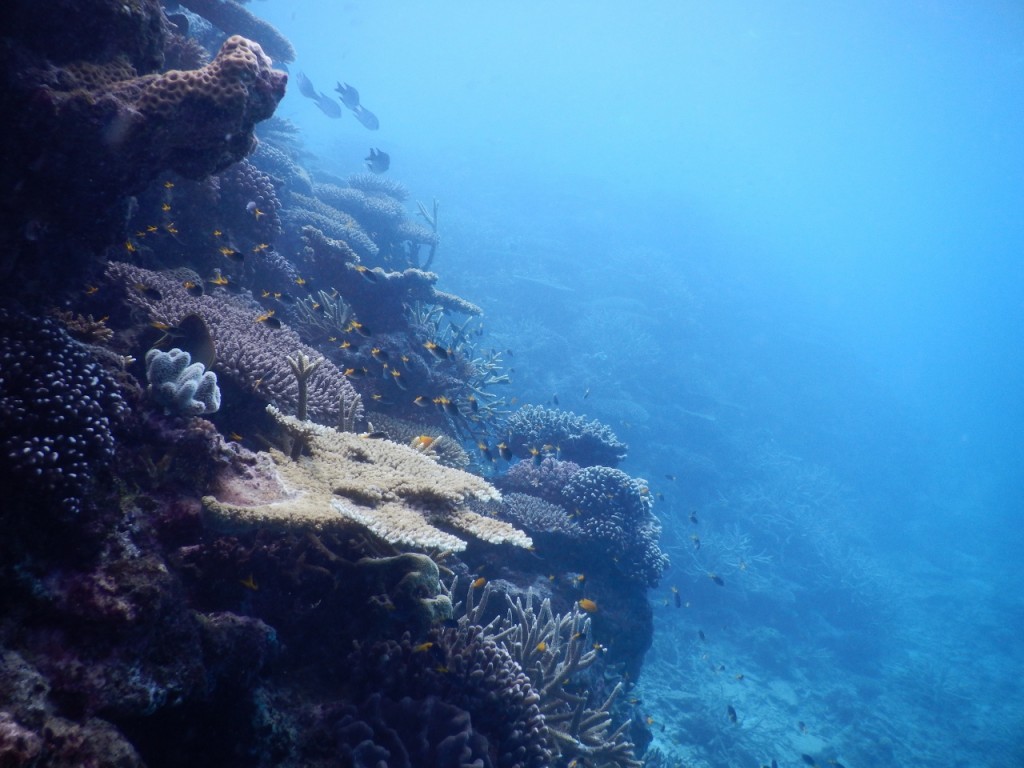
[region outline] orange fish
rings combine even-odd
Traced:
[[[584,611],[589,613],[593,613],[597,612],[598,608],[598,604],[594,601],[588,598],[584,598],[578,601],[579,607]]]

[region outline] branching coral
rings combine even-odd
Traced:
[[[255,321],[262,310],[258,305],[246,307],[239,299],[226,294],[193,296],[188,293],[181,279],[170,273],[150,271],[122,262],[113,262],[107,266],[107,275],[114,283],[123,286],[127,300],[145,310],[152,320],[175,326],[191,313],[200,316],[208,327],[216,348],[215,370],[222,375],[234,379],[238,384],[277,405],[294,410],[298,405],[298,385],[287,361],[288,356],[301,352],[312,360],[322,357],[314,349],[302,343],[296,333],[287,327],[274,329]],[[308,379],[308,410],[310,418],[329,423],[338,423],[343,412],[352,412],[357,419],[361,418],[362,405],[358,395],[336,366],[325,360]],[[152,290],[140,291],[137,286],[145,286]]]
[[[267,410],[285,428],[300,439],[311,455],[293,462],[277,451],[270,452],[288,496],[283,499],[253,506],[222,503],[211,497],[203,500],[214,520],[222,526],[343,527],[355,522],[389,542],[409,546],[457,551],[465,549],[467,542],[435,526],[440,525],[458,529],[493,544],[507,543],[526,548],[532,544],[528,536],[505,522],[478,514],[465,507],[468,500],[501,497],[496,490],[481,478],[462,471],[444,467],[414,449],[385,440],[374,440],[289,417],[271,406]]]
[[[545,452],[544,446],[550,446],[545,450],[559,454],[558,458],[570,460],[584,466],[600,465],[613,467],[626,456],[627,446],[618,439],[607,426],[593,420],[589,421],[571,412],[531,405],[526,405],[509,417],[506,427],[509,438],[508,443],[513,452],[520,457],[529,458],[536,451]]]

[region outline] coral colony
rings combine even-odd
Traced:
[[[271,61],[295,58],[290,43],[239,3],[191,0],[167,17],[157,0],[77,2],[51,15],[18,0],[1,10],[4,131],[0,377],[4,503],[0,513],[0,765],[179,766],[637,766],[650,730],[626,697],[652,638],[646,593],[668,566],[646,483],[615,468],[628,450],[605,425],[556,409],[526,406],[514,411],[495,385],[509,381],[499,354],[476,346],[479,306],[435,288],[439,205],[410,210],[405,187],[373,172],[323,180],[304,166],[295,127],[273,115],[288,79]]]

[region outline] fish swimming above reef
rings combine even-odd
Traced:
[[[374,114],[360,105],[353,109],[352,113],[361,124],[369,130],[377,130],[379,127],[379,120]]]
[[[342,103],[351,110],[355,110],[360,107],[360,99],[358,91],[353,87],[345,83],[338,82],[335,89],[340,96]]]
[[[340,118],[342,114],[340,105],[330,96],[316,90],[311,80],[303,72],[298,73],[300,93],[305,97],[314,101],[318,107],[324,114],[333,119]]]
[[[370,154],[365,159],[366,166],[372,172],[378,174],[386,172],[390,166],[390,157],[388,153],[379,150],[375,148],[370,148]]]

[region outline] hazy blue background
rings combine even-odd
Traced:
[[[485,306],[493,345],[515,350],[516,392],[527,401],[546,402],[557,392],[562,405],[608,421],[632,447],[626,470],[648,478],[667,498],[658,508],[676,565],[653,600],[660,610],[670,583],[694,598],[693,619],[662,609],[651,669],[677,669],[688,686],[707,684],[674,656],[694,624],[747,620],[726,652],[769,675],[784,669],[756,656],[755,628],[776,622],[787,647],[823,644],[819,620],[838,630],[832,659],[806,662],[806,711],[814,707],[832,750],[866,761],[915,757],[917,765],[1020,765],[1024,712],[1020,690],[1024,471],[1024,5],[1018,2],[326,2],[273,0],[249,6],[282,29],[300,52],[291,72],[303,71],[326,93],[341,79],[357,87],[382,128],[371,134],[350,117],[329,121],[293,87],[277,113],[296,120],[323,167],[341,175],[358,170],[371,145],[392,154],[391,176],[408,184],[416,200],[440,199],[442,242],[435,264],[444,285]],[[738,753],[688,753],[687,743],[703,738],[695,722],[659,732],[659,747],[696,763],[772,757],[757,751],[783,738],[769,717]],[[748,572],[732,563],[740,585],[727,596],[704,595],[701,568],[730,569],[729,552],[713,548],[727,533],[767,559]],[[854,751],[864,713],[835,711],[835,696],[849,696],[886,715],[890,743]],[[697,505],[711,517],[707,560],[691,562],[684,511]],[[813,696],[837,657],[850,676],[829,702]],[[804,517],[770,516],[752,489],[769,487],[783,509],[800,508]],[[928,721],[943,706],[959,712],[964,732]],[[654,685],[647,701],[657,722],[673,704]],[[906,688],[941,669],[932,694]],[[784,710],[785,695],[743,703]],[[808,486],[832,489],[805,504]],[[793,536],[815,542],[804,551],[792,550]],[[862,607],[837,618],[846,598]],[[862,682],[882,680],[872,700]]]

